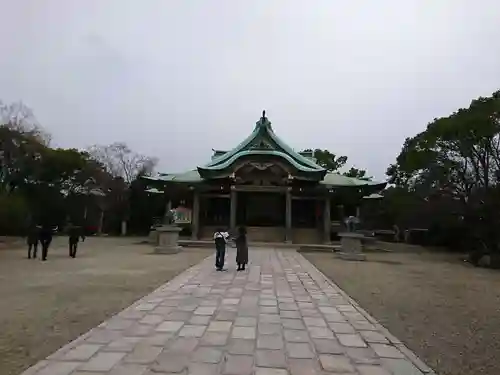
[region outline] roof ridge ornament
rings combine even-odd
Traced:
[[[257,125],[256,127],[270,126],[271,124],[271,123],[266,116],[266,112],[264,109],[262,112],[262,116],[258,122],[255,124]]]

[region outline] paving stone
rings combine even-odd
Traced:
[[[391,375],[392,373],[380,366],[372,365],[359,365],[361,366],[356,366],[356,368],[360,374],[361,375]]]
[[[162,353],[157,359],[155,363],[151,367],[151,371],[154,373],[180,373],[186,370],[189,362],[187,355],[180,355],[176,353]]]
[[[356,332],[352,325],[348,323],[331,322],[327,325],[336,333],[347,334],[353,334]]]
[[[236,318],[237,314],[236,312],[228,311],[220,311],[216,316],[214,320],[219,321],[234,321]]]
[[[79,366],[81,365],[81,362],[51,362],[41,370],[35,375],[68,375]]]
[[[111,372],[110,371],[109,375],[144,375],[146,372],[149,366],[137,364],[120,364],[116,366],[115,366]],[[86,373],[87,375],[91,375],[90,373]]]
[[[144,324],[157,325],[165,320],[163,316],[162,315],[158,315],[151,314],[144,316],[139,322],[139,323]]]
[[[382,334],[378,332],[372,331],[359,331],[360,334],[366,342],[371,343],[383,343],[388,344],[389,342],[387,338]]]
[[[254,327],[257,325],[257,319],[253,317],[238,317],[235,322],[235,326],[239,326]]]
[[[345,322],[346,320],[343,315],[342,316],[339,312],[338,314],[325,314],[324,316],[326,321],[329,322]]]
[[[157,328],[156,326],[156,331],[163,332],[175,332],[179,331],[184,324],[184,322],[180,321],[168,321],[161,323]]]
[[[189,363],[188,368],[188,372],[187,370],[188,375],[215,375],[219,374],[218,369],[218,365],[216,364],[200,363]]]
[[[259,303],[260,306],[277,306],[277,302],[276,300],[268,299],[261,299]]]
[[[153,325],[135,323],[124,331],[123,335],[129,337],[141,337],[148,336],[154,332],[155,330],[155,326]]]
[[[256,365],[260,367],[285,368],[286,368],[286,364],[285,355],[284,351],[280,350],[257,350],[255,354],[256,360]]]
[[[253,356],[241,355],[229,355],[226,360],[223,371],[223,374],[232,375],[250,375],[253,371]]]
[[[314,358],[315,356],[309,344],[307,343],[287,343],[286,348],[288,355],[289,358],[306,359]]]
[[[287,375],[289,374],[287,370],[283,369],[263,368],[256,368],[255,373],[255,375]]]
[[[157,346],[141,345],[137,345],[132,352],[127,355],[124,359],[124,362],[130,363],[145,364],[151,363],[155,361],[155,360],[160,354],[163,350],[163,348]]]
[[[198,315],[194,315],[190,318],[189,323],[189,324],[194,325],[208,325],[210,322],[212,318],[211,316]]]
[[[69,351],[64,355],[63,355],[61,359],[67,361],[82,361],[87,360],[93,356],[102,346],[97,344],[82,344],[77,346]]]
[[[396,359],[382,358],[383,367],[391,371],[391,375],[423,375],[423,373],[409,361],[401,359]]]
[[[192,325],[184,325],[180,331],[178,335],[180,336],[178,337],[202,337],[204,333],[207,328],[206,326]]]
[[[318,318],[322,316],[320,312],[318,310],[314,309],[303,309],[305,310],[301,310],[300,312],[303,317],[318,317]]]
[[[292,359],[288,359],[288,365],[289,371],[291,375],[317,375],[320,373],[318,370],[319,365],[317,359],[312,360],[308,359],[296,359],[290,358]]]
[[[299,310],[298,306],[294,303],[280,303],[279,306],[280,311],[297,311]]]
[[[278,314],[279,311],[277,306],[260,306],[260,308],[259,310],[261,314]]]
[[[357,330],[376,331],[377,329],[377,327],[371,323],[367,321],[351,321],[352,326]]]
[[[333,332],[327,328],[319,327],[307,327],[307,329],[311,338],[315,338],[320,339],[322,338],[327,339],[333,339],[334,337]]]
[[[218,307],[212,306],[200,306],[202,307],[198,307],[194,312],[195,315],[213,315],[215,312],[217,308]]]
[[[165,346],[169,340],[170,340],[175,336],[171,333],[156,333],[147,337],[140,338],[140,342],[145,345],[158,346]]]
[[[122,337],[122,336],[121,332],[104,329],[101,329],[97,328],[99,329],[94,329],[90,334],[85,340],[86,343],[101,344],[108,344],[112,341]]]
[[[324,319],[320,318],[308,317],[304,317],[303,320],[306,325],[306,326],[317,327],[326,327],[327,325]]]
[[[192,313],[191,312],[177,311],[171,311],[165,318],[165,320],[170,321],[183,321],[183,322],[187,321],[192,317]]]
[[[284,345],[282,337],[279,335],[259,335],[257,342],[257,348],[260,349],[283,349]]]
[[[201,345],[214,346],[222,346],[226,345],[228,338],[229,334],[226,332],[207,332],[202,336],[201,341]]]
[[[255,339],[256,337],[256,331],[255,327],[234,327],[232,331],[232,338],[249,339]]]
[[[284,336],[286,341],[289,342],[309,342],[310,340],[308,332],[305,330],[290,330],[286,329],[285,331],[284,329]]]
[[[380,365],[381,362],[379,357],[378,357],[373,349],[369,348],[356,348],[352,347],[350,348],[346,348],[345,353],[354,363],[359,364]]]
[[[403,353],[393,346],[385,344],[380,344],[372,343],[370,345],[377,355],[384,358],[404,358],[404,357]]]
[[[142,338],[138,337],[122,337],[122,338],[115,340],[110,343],[105,347],[102,349],[103,351],[122,352],[131,352],[139,342],[141,342]]]
[[[258,328],[259,335],[260,334],[268,335],[275,334],[280,334],[282,330],[282,328],[280,324],[266,323],[259,323]]]
[[[222,300],[222,304],[225,305],[238,305],[240,303],[240,299],[238,298],[226,298]]]
[[[171,342],[168,346],[168,350],[169,352],[180,353],[189,353],[193,351],[199,343],[199,339],[195,338],[180,337],[172,341]]]
[[[284,328],[291,329],[306,329],[302,320],[294,319],[281,319],[281,323]]]
[[[223,352],[220,350],[215,348],[205,347],[200,347],[194,352],[193,356],[193,360],[197,362],[210,363],[215,363],[213,364],[219,363],[222,357]]]
[[[89,361],[83,364],[79,369],[87,371],[104,371],[102,372],[110,371],[114,365],[116,365],[127,353],[107,352],[100,352],[89,360]]]
[[[290,319],[301,319],[302,317],[299,311],[289,311],[283,310],[285,311],[280,311],[280,316],[281,318]]]
[[[347,357],[339,355],[333,355],[323,354],[319,356],[320,363],[322,368],[326,371],[337,373],[354,373],[355,369]]]
[[[367,347],[367,345],[359,334],[337,334],[336,336],[341,344],[348,347]]]
[[[208,327],[207,331],[212,332],[228,332],[230,331],[232,326],[232,322],[228,321],[212,321]]]
[[[277,314],[259,314],[259,316],[258,318],[260,323],[280,323],[280,316]]]
[[[344,349],[336,339],[314,339],[313,342],[315,348],[318,353],[323,354],[340,354],[344,353]]]
[[[228,351],[230,354],[241,355],[253,355],[254,352],[256,347],[256,341],[254,340],[240,339],[231,339],[229,344]]]

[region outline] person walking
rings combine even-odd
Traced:
[[[40,227],[34,224],[32,224],[28,229],[27,241],[28,249],[28,259],[31,259],[31,254],[33,249],[33,259],[37,259],[37,253],[39,238],[39,233]]]
[[[224,271],[225,254],[227,241],[229,236],[228,232],[227,232],[220,229],[214,233],[214,239],[216,251],[216,259],[215,266],[217,271]]]
[[[69,256],[73,258],[75,258],[80,238],[81,236],[82,242],[85,241],[85,236],[83,232],[83,228],[79,226],[76,226],[70,223],[68,227],[69,243]]]
[[[53,235],[53,229],[51,226],[47,225],[43,225],[39,233],[39,241],[42,247],[42,261],[46,261],[49,247],[52,241]]]
[[[237,267],[238,265],[237,271],[244,271],[245,267],[248,262],[248,247],[246,233],[246,228],[242,226],[238,231],[238,235],[235,241],[237,250],[236,259]]]

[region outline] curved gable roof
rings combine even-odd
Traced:
[[[229,167],[242,156],[255,155],[277,156],[287,160],[294,167],[302,172],[318,174],[321,178],[326,174],[326,170],[317,164],[312,160],[296,152],[275,134],[272,128],[271,123],[265,116],[265,110],[263,115],[256,125],[252,133],[233,149],[219,156],[214,157],[209,163],[204,166],[197,168],[201,175],[207,174],[211,171],[219,171]]]

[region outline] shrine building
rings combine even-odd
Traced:
[[[233,231],[240,226],[246,226],[250,242],[329,243],[342,226],[343,219],[350,215],[357,215],[362,198],[381,191],[387,184],[353,178],[329,172],[316,163],[312,152],[296,152],[275,134],[270,122],[264,113],[249,136],[230,151],[214,150],[211,161],[192,170],[181,173],[168,173],[153,177],[146,177],[150,186],[157,191],[164,192],[169,207],[184,213],[181,224],[185,226],[192,240],[211,239],[218,227]]]

